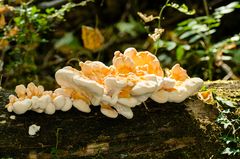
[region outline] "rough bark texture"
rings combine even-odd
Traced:
[[[227,158],[219,153],[222,151],[222,146],[218,140],[220,129],[214,122],[218,112],[210,106],[203,103],[193,96],[183,103],[177,104],[169,103],[163,104],[159,104],[150,100],[146,102],[147,108],[143,105],[133,109],[134,113],[134,118],[130,120],[124,118],[120,116],[116,119],[111,119],[103,116],[99,111],[98,107],[93,108],[92,112],[88,114],[82,113],[73,109],[67,112],[58,112],[53,115],[38,114],[34,112],[28,112],[23,115],[17,115],[15,120],[9,119],[12,113],[8,113],[4,107],[6,103],[9,92],[5,90],[0,90],[0,97],[1,104],[0,111],[0,157],[5,158],[9,157],[16,158],[110,158],[151,158],[180,159]],[[221,82],[206,83],[206,85],[217,89],[222,87],[231,88],[240,88],[240,81],[236,82],[230,82],[221,84]],[[33,124],[41,126],[41,128],[37,135],[33,137],[28,135],[28,127]]]

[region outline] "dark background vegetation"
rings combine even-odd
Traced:
[[[216,8],[227,5],[234,1],[224,0],[215,0],[207,1],[207,12],[204,6],[204,0],[196,1],[169,1],[181,4],[186,4],[190,10],[194,9],[197,12],[193,15],[186,15],[171,7],[166,7],[163,12],[161,19],[161,27],[165,30],[160,40],[162,45],[158,45],[159,41],[155,42],[149,38],[148,34],[152,34],[158,26],[158,20],[146,23],[138,16],[137,12],[141,12],[148,15],[158,16],[159,12],[164,5],[166,1],[152,0],[97,0],[94,2],[89,2],[85,5],[71,8],[63,15],[64,19],[55,19],[49,20],[45,25],[42,21],[38,22],[34,20],[24,22],[24,27],[11,20],[21,15],[14,13],[4,13],[7,25],[11,27],[17,24],[19,31],[15,38],[8,39],[9,43],[7,48],[1,50],[2,57],[1,61],[3,65],[2,70],[2,87],[12,89],[18,84],[23,83],[25,84],[31,81],[42,84],[48,89],[56,87],[54,80],[54,74],[56,70],[70,64],[79,69],[78,61],[95,60],[99,60],[110,66],[113,55],[116,50],[124,51],[127,47],[134,47],[138,50],[147,50],[156,54],[160,61],[163,68],[172,66],[176,63],[180,63],[183,67],[187,69],[190,76],[199,76],[205,80],[228,79],[238,79],[240,72],[240,63],[239,40],[234,42],[235,46],[230,49],[223,49],[220,58],[227,52],[228,60],[223,63],[227,65],[228,70],[224,69],[221,60],[216,59],[216,54],[212,53],[210,48],[219,42],[227,39],[235,35],[239,35],[240,29],[239,25],[240,17],[239,7],[232,11],[223,15],[219,26],[215,28],[215,32],[207,36],[208,42],[201,38],[191,44],[188,39],[180,39],[181,34],[176,31],[179,23],[190,18],[195,18],[212,14]],[[96,50],[86,49],[83,44],[82,31],[82,25],[98,28],[104,38],[104,42],[101,47]],[[57,10],[70,1],[62,0],[43,1],[35,0],[27,5],[27,7],[35,6],[41,10],[36,14],[45,14],[45,10],[53,7]],[[11,0],[3,2],[16,8],[19,8],[25,3],[20,0]],[[19,41],[19,34],[23,34],[21,43]],[[4,38],[4,27],[1,35]],[[191,48],[187,49],[183,49],[186,45]],[[71,1],[77,3],[82,1]],[[204,47],[204,45],[209,45],[209,47]],[[230,44],[226,42],[225,46]],[[29,30],[29,34],[25,33]],[[32,37],[35,33],[37,35]],[[212,61],[208,62],[210,58]],[[171,44],[172,48],[169,48]]]

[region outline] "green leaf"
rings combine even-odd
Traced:
[[[20,24],[21,18],[22,17],[16,17],[15,16],[14,21],[18,26]]]
[[[233,60],[236,64],[240,64],[240,49],[232,51],[233,55]]]
[[[198,34],[194,36],[189,40],[189,43],[193,43],[202,38],[202,36]]]
[[[225,99],[224,99],[221,97],[217,96],[215,97],[217,101],[226,106],[234,108],[237,106],[235,105],[236,103],[232,101]]]
[[[55,8],[51,7],[53,8],[48,8],[45,10],[47,14],[51,14],[55,12]]]
[[[205,32],[204,34],[207,36],[212,34],[216,32],[216,29],[212,29],[210,30]]]
[[[188,19],[183,21],[179,23],[178,22],[178,26],[184,26],[188,24],[195,19]]]
[[[177,44],[176,43],[172,41],[168,41],[166,44],[166,48],[168,52],[169,51],[173,50],[176,46]]]
[[[121,34],[125,33],[129,34],[133,37],[135,37],[140,33],[146,32],[145,31],[144,26],[140,23],[134,20],[133,17],[129,17],[129,22],[120,22],[116,24],[116,28],[121,32],[119,33],[123,33]]]
[[[196,32],[195,30],[189,30],[191,31],[187,31],[182,34],[179,38],[182,39],[188,38],[189,37],[197,33]]]
[[[178,10],[178,11],[183,13],[187,15],[191,15],[195,14],[195,10],[193,9],[194,10],[189,10],[187,6],[184,4],[183,3],[180,7],[180,5],[176,3],[169,3],[165,6],[168,6]]]
[[[27,9],[28,14],[33,15],[40,12],[40,8],[39,10],[36,6],[34,6]]]
[[[206,51],[204,50],[196,50],[195,52],[198,56],[202,57],[206,55]]]
[[[68,46],[72,48],[73,49],[77,49],[80,45],[78,39],[75,37],[74,36],[72,32],[68,32],[70,33],[65,33],[65,35],[60,39],[56,42],[54,47],[58,49],[59,48],[66,46]]]
[[[173,41],[165,41],[160,39],[155,42],[154,43],[154,48],[157,49],[162,48],[166,48],[167,51],[169,51],[173,50],[176,46],[177,44]]]
[[[231,155],[233,153],[231,149],[228,147],[226,148],[225,149],[222,153],[223,154]]]
[[[116,26],[117,28],[120,32],[121,33],[127,33],[131,35],[132,36],[136,36],[136,32],[134,30],[134,26],[135,28],[134,24],[132,24],[128,22],[119,22],[119,24],[118,22]]]
[[[216,11],[213,13],[213,16],[217,19],[223,18],[222,17],[223,15],[233,12],[235,9],[240,7],[239,2],[231,2],[233,3],[229,3],[228,5],[220,7],[214,10]]]
[[[176,59],[179,61],[181,61],[184,55],[184,51],[185,53],[184,48],[181,44],[180,46],[177,47],[176,52]]]
[[[239,153],[240,153],[240,149],[236,149],[227,147],[222,153],[223,154],[231,155],[235,155]]]

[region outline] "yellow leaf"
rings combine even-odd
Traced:
[[[199,99],[203,101],[205,103],[210,104],[214,104],[214,100],[213,95],[211,90],[206,90],[208,91],[198,92],[198,94],[197,94]]]
[[[3,28],[6,24],[5,18],[3,14],[2,14],[0,18],[0,28]]]
[[[6,5],[2,5],[1,7],[0,5],[0,14],[5,14],[5,13],[13,10],[14,8],[11,6]]]
[[[16,35],[19,31],[18,27],[16,26],[12,28],[11,28],[8,33],[7,36],[12,37]]]
[[[85,49],[86,48],[94,52],[100,48],[101,48],[104,42],[104,38],[99,29],[98,28],[94,28],[87,26],[82,26],[82,38]]]
[[[4,50],[8,45],[9,47],[9,43],[8,40],[4,39],[1,38],[0,41],[0,50]]]

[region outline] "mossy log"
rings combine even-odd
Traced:
[[[0,158],[72,158],[153,158],[180,159],[226,158],[219,153],[224,149],[218,140],[220,129],[214,122],[218,112],[211,106],[203,103],[195,97],[191,97],[182,103],[176,104],[172,103],[160,104],[150,100],[146,101],[146,106],[142,105],[133,109],[134,113],[134,118],[130,120],[120,116],[114,120],[106,117],[101,114],[98,107],[93,107],[92,112],[88,114],[82,113],[74,109],[67,112],[57,112],[53,115],[40,114],[33,112],[28,112],[23,115],[17,115],[8,112],[4,107],[8,99],[9,91],[1,90],[0,93],[1,102],[0,115]],[[216,89],[224,87],[231,88],[240,88],[240,82],[220,82],[205,83],[205,84]],[[40,130],[35,137],[28,134],[28,127],[33,124],[41,126]],[[11,119],[10,115],[15,115],[17,119]]]

